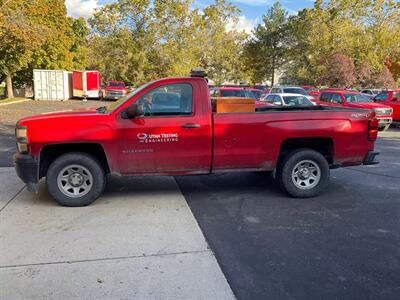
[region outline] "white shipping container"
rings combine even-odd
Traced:
[[[69,72],[61,70],[44,70],[37,69],[33,70],[34,90],[34,94],[35,100],[69,100],[72,96],[72,72]]]

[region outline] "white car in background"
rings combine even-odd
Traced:
[[[316,98],[313,96],[309,95],[307,91],[301,87],[295,86],[274,86],[270,91],[269,95],[270,94],[298,94],[302,95],[308,99],[315,105],[316,105]]]
[[[301,94],[289,93],[279,93],[281,94],[270,93],[263,98],[263,102],[277,106],[312,106],[316,104],[312,102],[312,101],[305,96]]]
[[[382,90],[374,89],[365,89],[361,90],[361,93],[365,96],[366,96],[371,99],[378,95],[381,91]]]

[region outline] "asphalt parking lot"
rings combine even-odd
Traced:
[[[323,195],[312,199],[292,199],[282,193],[268,174],[253,172],[184,177],[111,179],[104,196],[90,207],[73,209],[59,207],[49,198],[43,184],[38,195],[27,193],[10,168],[0,168],[1,203],[0,242],[4,251],[0,258],[0,282],[6,282],[10,287],[2,292],[5,299],[39,298],[44,295],[55,298],[76,297],[115,299],[136,297],[142,299],[232,299],[232,292],[239,299],[398,299],[400,286],[400,129],[392,129],[380,135],[376,148],[381,152],[379,165],[332,170],[330,187]],[[45,109],[40,105],[29,102],[0,107],[0,167],[11,167],[10,157],[15,150],[13,131],[16,118]],[[99,103],[70,101],[56,104],[55,110],[95,106]]]

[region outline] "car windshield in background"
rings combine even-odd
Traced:
[[[314,88],[306,88],[304,89],[308,92],[318,92],[318,90]]]
[[[247,93],[243,90],[221,90],[221,97],[247,97],[246,94]]]
[[[284,93],[299,94],[304,95],[308,95],[306,91],[300,88],[285,88],[283,89]]]
[[[125,87],[125,84],[124,83],[116,82],[110,82],[108,85],[108,86],[113,87]]]
[[[256,98],[262,98],[263,94],[263,92],[261,91],[251,91],[255,97]]]
[[[359,103],[372,102],[374,101],[365,96],[361,94],[344,94],[344,96],[347,102],[352,103]]]
[[[305,97],[303,96],[283,96],[283,99],[286,105],[290,106],[303,105],[301,106],[311,105],[309,106],[313,105],[312,102]]]
[[[104,113],[109,113],[116,109],[118,107],[128,99],[135,95],[144,89],[148,86],[154,82],[150,82],[141,86],[135,90],[128,94],[124,97],[120,98],[118,101],[114,102],[109,105],[105,107]]]

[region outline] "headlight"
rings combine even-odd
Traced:
[[[23,153],[27,153],[28,151],[28,142],[27,127],[25,126],[19,126],[19,124],[16,128],[15,132],[17,143],[18,152]]]

